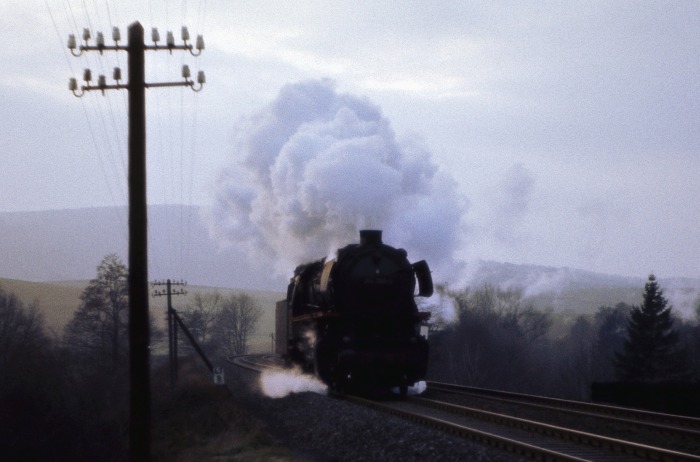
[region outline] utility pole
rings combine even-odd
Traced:
[[[176,45],[172,32],[167,33],[166,45],[158,45],[159,37],[157,29],[152,28],[152,39],[155,45],[144,45],[144,27],[137,21],[128,27],[128,46],[119,45],[120,32],[117,27],[113,28],[114,46],[106,46],[102,32],[96,33],[96,45],[90,45],[91,34],[89,29],[83,29],[83,43],[78,48],[74,34],[69,34],[68,47],[74,56],[79,56],[86,51],[126,51],[128,55],[128,84],[121,84],[121,70],[115,67],[113,76],[116,85],[107,85],[105,75],[99,75],[97,85],[91,84],[91,71],[86,69],[84,75],[85,84],[80,87],[79,93],[76,78],[69,79],[69,89],[79,98],[89,91],[100,90],[103,95],[106,90],[125,89],[129,92],[129,163],[128,174],[129,196],[129,331],[130,397],[129,456],[131,461],[150,461],[150,393],[148,287],[146,164],[146,112],[145,89],[153,87],[188,86],[195,91],[200,91],[205,81],[204,71],[199,71],[197,79],[198,88],[190,78],[189,66],[182,67],[183,82],[145,83],[145,50],[186,50],[197,57],[205,47],[201,34],[197,37],[196,48],[188,43],[189,33],[186,27],[182,28],[183,45]]]
[[[167,314],[169,349],[169,369],[171,390],[174,390],[178,372],[177,334],[177,327],[174,315],[175,311],[172,306],[172,295],[186,295],[187,292],[183,289],[173,290],[172,285],[186,286],[186,281],[173,282],[169,279],[165,282],[154,282],[152,286],[166,286],[166,290],[158,289],[154,290],[152,296],[167,296],[167,306],[166,310]]]

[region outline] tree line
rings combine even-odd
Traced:
[[[97,276],[89,282],[80,297],[80,304],[62,332],[51,334],[36,302],[27,306],[13,294],[0,290],[0,423],[0,460],[125,460],[128,441],[128,269],[116,254],[105,256],[97,268]],[[242,293],[226,297],[215,294],[195,294],[193,303],[183,310],[182,317],[211,355],[245,353],[247,342],[262,311],[252,297]],[[151,319],[151,344],[155,346],[164,339],[164,334]]]
[[[248,342],[262,314],[262,309],[254,298],[245,293],[236,293],[227,297],[218,292],[212,293],[195,293],[193,299],[193,303],[187,305],[181,314],[182,318],[195,339],[205,351],[222,354],[227,356],[245,354],[248,347]],[[183,344],[184,349],[190,349],[189,344]]]
[[[601,306],[592,314],[573,315],[536,307],[524,297],[522,289],[502,289],[488,284],[475,289],[466,288],[458,291],[440,290],[455,302],[456,318],[451,324],[438,323],[431,334],[431,356],[429,372],[431,379],[474,386],[584,400],[590,399],[591,383],[617,381],[644,383],[697,383],[700,379],[700,306],[698,303],[695,320],[684,320],[675,315],[654,275],[650,275],[645,285],[641,303],[635,306],[619,303],[613,306]]]
[[[453,291],[441,287],[442,294],[455,302],[456,319],[449,323],[433,323],[431,335],[430,379],[453,383],[584,400],[588,399],[592,381],[632,381],[648,383],[700,381],[700,303],[694,321],[676,317],[655,277],[649,276],[640,305],[601,306],[591,314],[570,315],[534,306],[519,289],[503,289],[490,285]],[[0,419],[0,460],[121,460],[125,458],[128,413],[128,270],[116,255],[107,255],[98,266],[96,278],[90,281],[81,295],[78,308],[62,333],[50,333],[37,304],[24,305],[15,295],[0,289]],[[218,293],[196,294],[180,314],[196,339],[209,354],[243,354],[262,309],[244,292],[225,297]],[[162,341],[164,334],[151,322],[152,344]]]

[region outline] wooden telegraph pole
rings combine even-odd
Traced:
[[[148,280],[146,170],[146,127],[145,104],[144,29],[138,22],[131,25],[128,30],[129,152],[128,184],[129,196],[129,297],[130,395],[130,425],[129,429],[130,455],[132,460],[150,460],[150,394],[149,339]]]
[[[167,286],[165,291],[157,289],[151,294],[154,296],[167,296],[167,300],[166,317],[168,325],[169,357],[169,369],[171,390],[174,390],[178,372],[177,334],[177,325],[175,319],[176,314],[172,304],[172,295],[186,295],[187,292],[183,289],[173,290],[172,285],[185,286],[186,282],[182,281],[174,282],[169,279],[165,282],[155,282],[151,284],[154,286]]]
[[[83,38],[84,44],[77,46],[75,36],[69,34],[68,47],[74,56],[79,56],[85,51],[126,51],[128,55],[128,84],[121,84],[121,70],[115,67],[114,74],[115,85],[107,85],[105,75],[99,76],[97,85],[91,84],[91,72],[86,70],[84,76],[85,84],[79,88],[75,78],[70,79],[69,88],[78,98],[88,91],[99,90],[104,94],[105,90],[126,89],[129,93],[129,156],[128,178],[129,202],[129,335],[130,395],[129,456],[132,461],[150,461],[151,418],[150,411],[150,382],[148,278],[147,222],[146,157],[146,109],[145,88],[171,86],[188,86],[198,92],[205,82],[204,72],[200,71],[197,80],[198,88],[190,78],[189,67],[183,65],[181,82],[156,83],[145,83],[145,50],[186,50],[197,57],[205,47],[202,36],[197,37],[196,48],[188,43],[189,33],[186,27],[182,28],[183,45],[175,45],[173,33],[168,31],[166,45],[158,45],[159,37],[157,30],[153,29],[152,38],[155,45],[144,45],[144,28],[138,21],[128,26],[128,43],[126,47],[119,45],[120,35],[118,27],[113,29],[114,46],[105,46],[103,34],[98,31],[95,45],[89,45],[91,34],[90,29],[84,29]]]

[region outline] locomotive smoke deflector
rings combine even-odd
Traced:
[[[413,264],[412,267],[416,276],[418,282],[419,290],[418,295],[422,297],[430,297],[433,293],[433,283],[431,273],[428,264],[424,259]]]

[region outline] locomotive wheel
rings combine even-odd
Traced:
[[[322,338],[317,341],[315,356],[315,373],[322,381],[334,387],[334,383],[336,380],[335,373],[337,366],[335,363],[331,344],[326,338]]]
[[[407,396],[408,388],[408,384],[406,375],[403,375],[399,386],[399,390],[401,398],[405,398]]]

